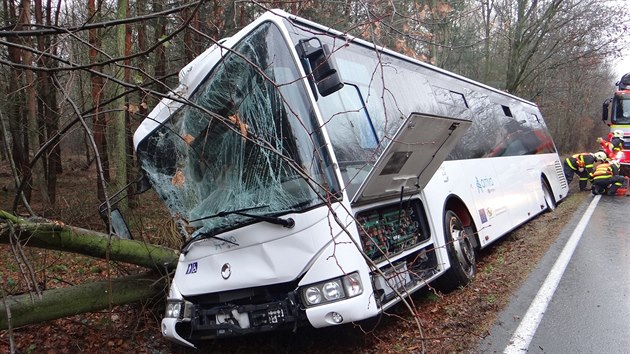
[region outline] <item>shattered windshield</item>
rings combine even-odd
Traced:
[[[185,104],[138,145],[138,160],[155,188],[174,215],[188,221],[203,219],[193,223],[197,233],[214,233],[261,219],[252,216],[275,216],[307,209],[326,201],[326,191],[337,193],[339,189],[327,154],[322,148],[324,144],[317,126],[313,110],[286,42],[275,25],[266,22],[241,41],[215,66],[190,98],[191,104]],[[248,210],[246,214],[232,211]]]

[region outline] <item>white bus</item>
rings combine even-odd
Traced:
[[[180,85],[150,113],[133,136],[139,164],[176,219],[185,240],[167,298],[167,307],[161,330],[165,337],[190,347],[205,339],[295,328],[304,325],[319,327],[343,324],[376,316],[413,292],[433,282],[448,290],[467,284],[475,275],[475,252],[544,211],[552,209],[569,192],[559,157],[536,104],[275,9],[265,14],[233,36],[206,50],[180,72]]]

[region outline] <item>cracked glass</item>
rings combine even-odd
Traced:
[[[218,62],[187,101],[157,128],[141,141],[138,147],[138,159],[142,168],[175,217],[184,220],[195,230],[192,236],[207,233],[213,234],[259,220],[254,217],[230,212],[240,210],[254,216],[278,216],[292,212],[299,212],[323,203],[333,195],[338,195],[339,188],[307,92],[287,44],[276,25],[266,22],[242,40]]]

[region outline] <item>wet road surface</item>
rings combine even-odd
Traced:
[[[630,198],[600,196],[587,199],[567,224],[556,242],[543,258],[537,268],[513,297],[486,338],[479,345],[477,352],[491,353],[630,353]]]

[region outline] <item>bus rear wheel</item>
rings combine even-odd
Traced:
[[[444,291],[451,291],[468,284],[474,277],[476,272],[475,255],[475,250],[472,238],[473,237],[472,228],[464,226],[459,216],[451,210],[446,210],[444,217],[444,231],[446,246],[450,264],[450,268],[440,277],[436,283],[437,287]]]

